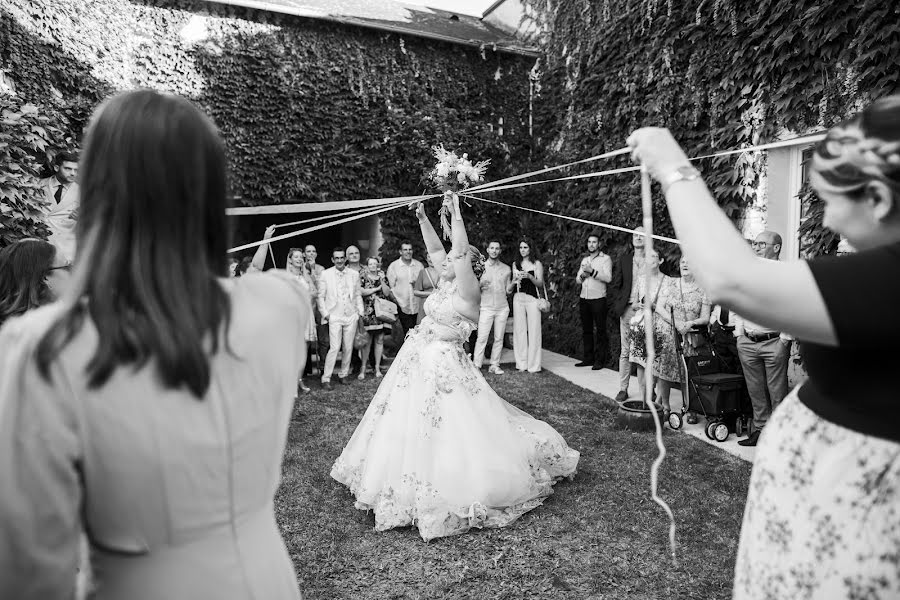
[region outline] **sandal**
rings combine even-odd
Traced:
[[[363,371],[361,371],[357,377],[357,378],[359,381],[363,381],[365,378],[365,372]]]

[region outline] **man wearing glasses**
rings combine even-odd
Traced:
[[[762,429],[776,406],[781,402],[788,392],[788,380],[787,376],[791,341],[789,337],[735,315],[736,319],[735,334],[737,338],[737,350],[753,408],[753,432],[747,439],[737,442],[743,446],[756,446]],[[782,238],[778,233],[766,230],[759,234],[751,245],[758,257],[768,260],[779,260],[782,243]]]

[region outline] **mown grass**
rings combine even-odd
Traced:
[[[350,492],[329,477],[330,466],[346,443],[377,387],[372,379],[326,392],[316,388],[300,402],[304,413],[292,423],[284,467],[284,482],[276,500],[278,516],[305,598],[313,600],[420,599],[445,598],[498,599],[539,598],[586,599],[729,598],[739,530],[751,466],[691,437],[666,430],[664,439],[669,453],[661,476],[660,493],[673,507],[678,525],[678,567],[668,558],[667,518],[649,498],[649,467],[657,451],[651,434],[616,429],[614,403],[549,373],[523,374],[508,370],[506,376],[489,378],[498,393],[512,403],[554,426],[582,456],[576,479],[557,484],[555,493],[540,507],[503,529],[477,531],[424,543],[411,528],[375,533],[373,516],[354,509]]]

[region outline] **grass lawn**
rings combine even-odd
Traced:
[[[690,437],[666,430],[665,439],[669,454],[661,477],[661,494],[672,506],[678,522],[679,567],[668,560],[667,521],[663,512],[649,499],[649,466],[656,453],[652,434],[618,430],[615,425],[615,404],[547,372],[526,375],[511,369],[503,376],[488,379],[502,397],[555,427],[582,456],[575,480],[560,482],[546,503],[504,529],[482,530],[425,543],[412,528],[375,533],[373,515],[354,509],[350,492],[329,477],[329,469],[353,431],[377,386],[372,378],[326,392],[317,387],[301,400],[305,414],[292,423],[284,467],[284,481],[276,502],[278,518],[307,600],[464,598],[468,599],[561,598],[584,599],[730,598],[733,568],[751,465]]]

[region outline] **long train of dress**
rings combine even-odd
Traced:
[[[456,282],[443,283],[425,302],[426,317],[408,336],[355,431],[331,470],[331,476],[348,487],[356,498],[356,508],[374,511],[376,530],[415,525],[424,540],[462,533],[473,527],[502,527],[539,505],[552,493],[552,485],[562,477],[574,477],[579,456],[552,427],[499,398],[464,352],[463,343],[476,326],[451,307]]]

